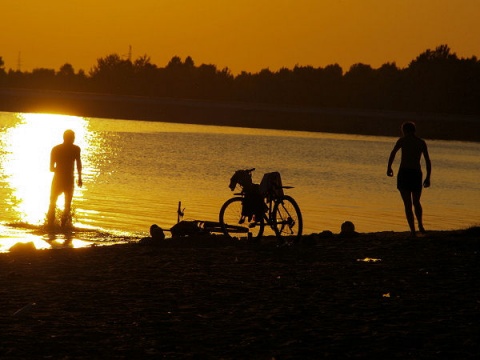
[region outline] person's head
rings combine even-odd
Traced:
[[[415,134],[416,130],[416,126],[414,122],[410,121],[409,121],[402,123],[402,131],[404,135],[409,134]]]
[[[73,144],[75,139],[75,135],[74,131],[69,129],[64,132],[63,137],[65,143]]]

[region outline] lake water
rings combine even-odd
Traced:
[[[30,239],[32,229],[10,226],[18,223],[37,225],[43,224],[48,203],[52,175],[49,171],[50,148],[62,141],[63,131],[69,127],[77,133],[76,143],[82,147],[84,187],[75,189],[74,203],[74,226],[103,232],[112,236],[98,237],[95,241],[122,239],[147,235],[150,225],[155,223],[167,230],[176,223],[178,201],[185,209],[185,219],[217,220],[220,207],[232,194],[228,187],[230,177],[236,169],[257,168],[253,175],[254,181],[259,182],[265,172],[280,171],[284,185],[295,186],[286,192],[296,199],[303,213],[305,234],[330,230],[337,234],[343,221],[351,220],[359,232],[408,231],[400,197],[396,189],[396,180],[386,176],[387,158],[397,138],[223,127],[76,117],[44,114],[0,113],[0,196],[3,201],[0,207],[0,252],[15,240]],[[468,142],[427,140],[433,167],[431,188],[425,190],[422,196],[425,228],[435,230],[457,229],[480,224],[480,184],[479,180],[480,144]],[[393,167],[398,168],[400,153]],[[62,207],[62,197],[57,203]]]

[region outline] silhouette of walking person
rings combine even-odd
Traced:
[[[387,176],[391,177],[394,175],[392,165],[396,154],[401,148],[401,160],[399,170],[397,176],[397,188],[400,192],[405,208],[406,218],[412,235],[415,236],[415,228],[414,213],[417,218],[418,226],[420,232],[425,233],[422,216],[423,216],[423,210],[420,201],[422,191],[422,171],[420,161],[423,154],[426,167],[426,176],[423,185],[426,188],[430,186],[431,167],[431,163],[426,143],[424,140],[415,135],[416,129],[415,123],[411,122],[404,122],[402,126],[403,137],[399,138],[391,152],[388,162],[387,171]],[[414,212],[412,210],[413,205]]]
[[[71,130],[66,130],[63,135],[63,143],[55,146],[51,149],[50,164],[50,171],[55,173],[54,174],[51,186],[50,203],[47,218],[47,225],[52,228],[55,223],[55,217],[56,203],[59,196],[63,193],[65,202],[64,209],[61,219],[61,224],[63,228],[71,221],[71,205],[74,189],[74,170],[76,165],[78,176],[77,185],[82,188],[82,164],[80,155],[81,151],[80,146],[74,145],[75,137],[75,133]]]

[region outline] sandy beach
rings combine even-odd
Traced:
[[[422,237],[412,238],[406,233],[391,232],[360,234],[355,237],[323,237],[316,235],[305,236],[300,246],[277,248],[274,241],[268,238],[261,244],[248,244],[213,236],[166,240],[155,246],[142,246],[137,243],[72,249],[38,250],[25,249],[0,254],[1,327],[0,358],[5,359],[49,358],[54,359],[117,358],[213,359],[317,359],[321,358],[474,359],[480,354],[480,290],[478,276],[480,268],[480,236],[478,228],[456,231],[433,231]]]

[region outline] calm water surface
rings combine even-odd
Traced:
[[[254,181],[259,182],[265,172],[280,171],[284,184],[295,186],[287,192],[298,201],[304,217],[304,233],[327,231],[339,232],[341,223],[348,219],[354,223],[358,232],[407,231],[401,199],[396,189],[395,178],[386,177],[386,163],[396,138],[252,129],[74,117],[57,115],[0,113],[0,195],[3,201],[0,207],[1,234],[0,241],[25,236],[26,230],[12,229],[8,225],[21,222],[36,225],[43,224],[48,204],[49,191],[52,174],[48,171],[50,148],[61,142],[64,129],[71,128],[77,133],[76,143],[81,146],[84,169],[84,187],[76,190],[73,204],[75,211],[74,226],[133,236],[146,235],[151,224],[155,223],[168,230],[175,224],[178,201],[182,202],[186,219],[217,220],[220,207],[232,194],[227,185],[234,170],[255,167]],[[480,143],[429,140],[428,144],[433,166],[432,187],[425,190],[422,196],[426,229],[438,230],[457,229],[480,224],[480,194],[479,173]],[[399,153],[394,168],[398,167]]]

